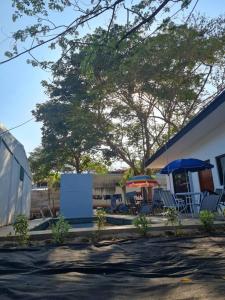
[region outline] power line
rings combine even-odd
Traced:
[[[6,133],[12,130],[20,127],[28,123],[34,119],[34,117],[32,117],[32,118],[16,126],[6,130],[1,133],[0,132],[0,136],[1,136]]]

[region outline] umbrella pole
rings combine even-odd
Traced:
[[[225,176],[225,171],[223,171],[223,191],[225,188],[225,184],[224,180]]]
[[[142,189],[143,202],[146,203],[147,201],[147,191],[145,187],[140,188]]]
[[[169,188],[172,194],[172,186],[171,181],[170,174],[168,174],[169,184]],[[171,175],[173,174],[172,172]],[[174,190],[174,192],[175,192],[175,191]]]
[[[188,194],[190,192],[189,187],[189,175],[187,171],[185,172],[186,176],[186,181]]]

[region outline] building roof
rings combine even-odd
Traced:
[[[145,163],[145,167],[149,166],[152,163],[175,144],[179,141],[185,136],[189,133],[195,128],[204,120],[215,111],[223,104],[225,103],[225,90],[224,90],[205,108],[201,111],[188,123],[176,134],[165,144],[154,153]]]

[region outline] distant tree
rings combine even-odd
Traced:
[[[74,102],[73,98],[67,101],[65,94],[65,101],[62,102],[60,96],[57,101],[54,97],[54,101],[48,101],[42,104],[38,104],[34,114],[38,121],[43,121],[42,134],[42,144],[44,153],[52,158],[52,166],[58,168],[58,170],[65,170],[65,167],[78,173],[86,171],[91,162],[94,164],[92,157],[94,153],[98,152],[99,142],[99,136],[94,125],[95,122],[93,114],[87,110],[85,106],[79,101]]]
[[[51,148],[46,149],[42,147],[37,147],[34,151],[30,153],[29,161],[34,183],[41,183],[46,182],[49,188],[53,188],[54,189],[59,187],[60,177],[60,172],[76,172],[79,173],[84,172],[100,174],[106,174],[108,171],[110,165],[110,161],[104,160],[101,156],[97,155],[94,156],[89,154],[86,154],[80,157],[79,160],[80,167],[79,172],[77,172],[76,167],[67,163],[72,160],[71,157],[63,156],[63,158],[57,155],[57,149]]]
[[[50,173],[55,171],[56,173],[59,168],[55,165],[55,156],[51,157],[51,155],[50,155],[44,151],[43,147],[39,147],[35,148],[30,154],[28,159],[29,161],[31,171],[34,183],[45,182],[47,182],[47,178],[49,177]]]

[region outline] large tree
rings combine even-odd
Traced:
[[[69,101],[65,92],[62,98],[58,96],[56,91],[53,101],[48,101],[42,104],[38,104],[35,112],[33,112],[38,121],[43,121],[42,132],[42,148],[41,153],[43,157],[48,159],[43,163],[47,163],[48,169],[56,169],[59,171],[74,170],[78,173],[86,171],[95,171],[102,172],[107,169],[107,163],[109,166],[110,162],[103,159],[100,162],[99,151],[101,136],[95,126],[96,121],[94,115],[87,109],[87,105],[78,99],[78,97],[74,100],[75,95],[70,95]],[[49,158],[50,158],[52,163],[48,164]],[[93,159],[95,154],[96,159]]]
[[[188,9],[186,19],[190,17],[199,0],[137,0],[133,1],[121,0],[88,0],[84,1],[70,0],[11,0],[13,8],[12,18],[14,22],[18,21],[23,17],[21,24],[28,23],[12,34],[12,49],[6,52],[7,59],[3,59],[0,63],[4,63],[13,59],[26,53],[30,55],[33,64],[39,64],[36,56],[37,52],[32,51],[46,45],[49,49],[54,49],[59,46],[62,51],[59,60],[71,49],[78,47],[83,43],[82,38],[83,34],[94,30],[97,24],[105,27],[105,34],[101,44],[107,43],[108,38],[108,34],[116,21],[126,26],[124,28],[123,34],[117,42],[116,47],[124,40],[135,32],[144,32],[148,34],[154,31],[172,18],[172,19],[185,9]],[[41,62],[40,65],[45,68],[47,66],[46,62]],[[46,54],[46,58],[47,62],[49,59]]]
[[[90,116],[92,125],[95,130],[94,140],[99,140],[99,149],[105,151],[127,163],[135,172],[144,171],[144,162],[152,153],[182,127],[204,104],[203,100],[208,86],[214,87],[217,92],[225,85],[222,81],[218,87],[218,73],[223,79],[224,65],[224,19],[209,21],[201,18],[194,23],[177,26],[172,22],[158,34],[147,38],[137,33],[131,36],[121,43],[120,47],[115,51],[111,51],[110,45],[114,45],[118,39],[123,36],[124,29],[120,26],[114,26],[109,34],[110,41],[106,47],[100,47],[102,37],[107,33],[102,29],[98,29],[94,34],[86,36],[83,40],[84,44],[80,47],[79,52],[70,51],[60,64],[54,65],[53,70],[54,80],[52,84],[44,83],[48,90],[51,100],[46,104],[40,104],[38,111],[46,105],[56,107],[58,101],[76,108],[77,101],[83,105]],[[71,114],[68,120],[69,128],[77,123]],[[79,80],[82,91],[75,85]],[[48,112],[45,117],[41,116],[40,120],[48,119]]]

